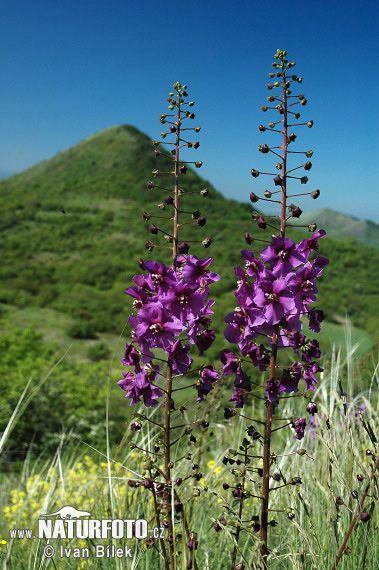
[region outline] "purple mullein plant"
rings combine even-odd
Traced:
[[[133,406],[142,400],[146,407],[155,406],[164,394],[164,420],[161,426],[164,435],[163,450],[157,444],[158,451],[144,450],[147,455],[163,456],[164,464],[163,472],[158,469],[151,458],[146,462],[150,477],[144,486],[153,492],[157,523],[160,527],[160,516],[164,516],[163,525],[169,530],[166,542],[161,539],[161,552],[166,568],[176,568],[173,501],[175,514],[181,514],[189,542],[191,537],[184,511],[176,488],[179,484],[172,481],[172,469],[175,463],[171,458],[171,431],[177,427],[171,425],[171,418],[176,410],[173,395],[175,391],[184,387],[180,382],[183,376],[191,372],[193,361],[190,355],[191,348],[195,347],[200,357],[212,344],[215,338],[214,331],[210,329],[213,301],[208,299],[211,284],[219,280],[219,275],[210,270],[211,256],[201,260],[189,253],[189,242],[180,243],[179,234],[181,226],[192,223],[201,228],[205,225],[207,219],[197,210],[190,212],[180,209],[181,196],[197,193],[203,197],[208,194],[208,189],[188,192],[183,189],[189,163],[201,168],[202,161],[191,162],[182,160],[180,152],[183,147],[197,149],[200,143],[187,140],[188,131],[199,132],[201,127],[186,127],[196,116],[190,109],[194,105],[193,101],[187,102],[187,87],[176,82],[168,99],[170,114],[162,114],[159,121],[168,128],[161,134],[162,140],[171,135],[174,141],[165,143],[171,146],[171,152],[159,148],[159,141],[154,141],[156,157],[164,156],[172,162],[172,168],[168,171],[153,170],[154,178],[166,175],[173,175],[173,188],[147,181],[147,190],[163,192],[165,199],[158,206],[160,210],[171,210],[172,214],[165,216],[156,216],[144,211],[142,218],[149,222],[153,218],[170,221],[173,227],[167,231],[154,223],[149,226],[150,233],[155,235],[163,234],[166,245],[153,244],[149,239],[144,246],[149,251],[164,247],[172,250],[172,263],[169,267],[155,260],[138,261],[143,273],[133,278],[134,284],[125,291],[134,299],[134,313],[128,320],[133,327],[132,342],[126,345],[123,364],[133,369],[123,373],[124,378],[118,383]],[[213,365],[202,366],[197,370],[198,376],[193,386],[197,391],[197,401],[201,402],[218,380],[219,375]],[[212,243],[210,238],[195,240],[207,248]],[[196,464],[194,478],[199,481],[201,475]],[[180,222],[181,217],[191,215],[191,221]],[[196,559],[193,551],[191,559],[197,569]]]
[[[276,83],[267,86],[271,93],[267,99],[272,105],[261,107],[264,112],[271,110],[279,114],[278,120],[259,126],[261,132],[275,132],[282,136],[281,146],[264,145],[259,147],[259,151],[279,158],[276,168],[280,173],[265,173],[252,168],[251,175],[256,178],[263,173],[273,178],[274,189],[265,191],[263,198],[252,192],[250,198],[253,203],[262,200],[280,204],[280,215],[266,217],[254,211],[252,217],[260,229],[272,228],[274,232],[271,240],[258,255],[251,250],[242,250],[244,266],[235,267],[235,273],[238,279],[238,288],[234,293],[238,304],[237,308],[225,318],[227,325],[225,336],[228,341],[238,345],[241,355],[229,349],[222,351],[220,357],[224,366],[223,374],[235,374],[234,392],[229,401],[234,401],[236,408],[243,408],[252,393],[253,383],[245,371],[246,363],[251,362],[255,367],[268,373],[265,389],[266,415],[262,435],[256,437],[263,449],[262,458],[261,512],[259,521],[261,546],[260,551],[263,567],[267,569],[268,543],[268,527],[274,523],[268,520],[270,483],[275,478],[270,473],[270,466],[275,463],[275,455],[271,451],[272,432],[287,426],[293,427],[295,439],[303,439],[306,422],[306,418],[279,418],[274,416],[283,394],[298,393],[301,380],[305,380],[305,390],[315,390],[316,374],[322,370],[314,360],[320,356],[318,340],[308,340],[301,332],[306,322],[310,331],[318,332],[324,316],[321,310],[310,307],[316,300],[317,289],[316,281],[329,261],[318,254],[319,240],[326,236],[323,230],[316,231],[316,224],[307,227],[314,232],[312,237],[296,243],[285,235],[289,220],[300,218],[302,212],[298,206],[287,204],[287,199],[304,194],[288,194],[288,182],[296,179],[302,184],[308,183],[308,176],[296,176],[296,170],[303,169],[308,172],[313,164],[308,160],[314,152],[291,151],[297,135],[289,130],[302,125],[312,127],[314,121],[298,122],[300,115],[298,109],[306,104],[305,96],[292,94],[292,86],[302,82],[302,78],[293,75],[291,70],[295,64],[287,60],[285,51],[278,50],[273,65],[276,72],[269,74],[270,78],[277,77]],[[287,368],[278,365],[278,350],[292,348],[299,359]],[[301,165],[288,169],[288,158],[303,153],[307,160]],[[285,420],[285,424],[273,430],[272,425],[273,421]],[[225,418],[237,415],[237,410],[226,409]],[[247,232],[245,239],[249,246],[256,240]],[[297,484],[302,481],[294,476],[289,484]],[[308,193],[314,198],[318,198],[319,190]],[[278,227],[267,218],[280,220]],[[242,514],[242,498],[239,510],[239,520]],[[236,548],[232,568],[236,565]],[[278,199],[271,198],[278,193]],[[313,406],[312,413],[318,408]]]

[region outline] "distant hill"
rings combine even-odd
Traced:
[[[303,213],[301,217],[301,222],[305,224],[309,224],[313,222],[317,223],[318,227],[325,229],[331,238],[341,239],[345,239],[349,237],[354,237],[359,244],[379,249],[379,225],[373,222],[365,220],[361,220],[330,209],[324,209],[315,211]]]
[[[161,249],[148,253],[143,245],[148,240],[164,245],[158,236],[153,236],[148,232],[149,223],[142,219],[142,210],[171,217],[171,209],[158,210],[157,206],[169,192],[157,189],[148,190],[146,184],[155,168],[165,171],[171,170],[172,164],[166,157],[154,158],[151,140],[133,126],[123,125],[109,128],[90,137],[54,157],[0,183],[0,247],[2,260],[0,266],[0,311],[28,310],[28,319],[38,325],[42,322],[42,315],[74,338],[96,338],[98,334],[118,334],[123,330],[133,303],[124,293],[135,273],[139,273],[138,258],[157,258],[163,261],[170,261],[170,250]],[[206,250],[199,244],[191,244],[190,252],[201,257],[214,256],[213,269],[223,277],[212,289],[214,297],[219,301],[215,321],[218,330],[223,331],[225,314],[234,308],[235,300],[232,293],[236,285],[233,267],[242,263],[240,250],[248,248],[243,237],[247,231],[264,240],[270,240],[271,228],[261,232],[251,220],[252,205],[226,199],[198,175],[202,170],[190,170],[179,180],[187,192],[195,192],[207,187],[210,191],[207,199],[195,194],[183,197],[182,208],[189,212],[200,210],[207,220],[206,226],[186,225],[181,228],[181,240],[212,238],[212,246]],[[370,249],[351,242],[330,239],[334,227],[329,218],[324,221],[330,236],[320,241],[321,253],[332,261],[320,283],[319,306],[323,308],[329,320],[337,320],[349,314],[356,325],[365,328],[367,320],[375,314],[378,291],[377,271],[379,260]],[[172,189],[172,179],[163,176],[155,179],[157,184]],[[171,222],[160,219],[153,221],[166,232],[171,227]],[[288,236],[297,241],[305,237],[301,231],[288,230]],[[257,241],[252,247],[257,255],[264,243]],[[201,160],[201,148],[193,152],[194,160]],[[324,225],[320,218],[319,227]]]

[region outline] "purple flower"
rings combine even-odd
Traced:
[[[135,376],[132,372],[122,373],[124,378],[117,383],[126,393],[127,391],[126,397],[131,399],[131,405],[135,405],[139,402],[141,397],[143,397],[144,405],[147,407],[152,407],[157,404],[156,400],[164,393],[156,387],[151,385],[149,382],[155,380],[158,375],[159,365],[153,369],[138,368],[139,370]]]
[[[306,419],[304,418],[299,418],[294,424],[294,428],[296,433],[295,436],[296,439],[302,439],[304,436],[304,431],[306,424]]]
[[[265,262],[269,263],[273,269],[274,275],[279,277],[283,277],[295,267],[297,267],[301,264],[306,262],[306,258],[302,252],[298,251],[298,247],[290,238],[274,237],[270,245],[262,250],[261,257]]]
[[[195,318],[200,314],[200,311],[203,307],[206,293],[200,291],[199,293],[200,285],[196,283],[187,283],[184,281],[180,281],[167,290],[159,299],[168,310],[183,323]]]
[[[204,288],[210,284],[220,280],[220,277],[217,273],[209,271],[208,268],[214,258],[209,257],[202,260],[198,260],[197,257],[191,255],[183,256],[178,256],[178,262],[183,264],[181,270],[181,274],[187,281],[199,283],[200,286]]]
[[[306,408],[306,410],[309,414],[313,415],[318,412],[317,404],[314,402],[309,402],[309,403]]]
[[[238,369],[234,389],[232,396],[228,401],[236,401],[235,408],[242,408],[246,402],[251,391],[251,384],[247,375],[243,372],[241,368]]]
[[[311,309],[308,314],[309,320],[309,327],[308,325],[309,330],[316,333],[320,332],[320,324],[324,319],[325,317],[323,311],[318,309]]]
[[[278,399],[279,394],[283,391],[283,388],[279,382],[274,378],[271,378],[267,381],[266,386],[266,391],[267,397],[270,402],[276,402]]]
[[[287,282],[283,278],[279,278],[273,281],[265,279],[261,280],[257,285],[256,292],[253,298],[256,305],[263,308],[264,313],[267,323],[271,325],[275,325],[287,314],[295,309],[295,303],[292,295],[287,286]]]
[[[310,340],[312,341],[308,341],[303,349],[302,356],[302,360],[310,363],[311,362],[313,358],[318,358],[321,356],[321,352],[319,346],[319,342],[315,339]]]
[[[324,370],[315,362],[312,363],[306,366],[304,366],[303,375],[306,385],[306,390],[311,390],[315,391],[314,383],[315,384],[317,384],[317,381],[315,375],[317,372],[321,372]]]
[[[174,337],[179,335],[185,329],[185,325],[178,319],[167,311],[160,302],[152,302],[141,309],[136,317],[130,317],[129,321],[135,328],[135,336],[139,344],[145,343],[152,347],[168,349],[174,340]]]
[[[204,367],[204,368],[199,379],[199,383],[197,385],[197,389],[198,395],[197,402],[201,402],[204,398],[213,388],[213,383],[219,380],[219,374],[215,367],[211,365]]]
[[[168,359],[172,367],[173,374],[185,374],[191,367],[193,361],[190,357],[188,353],[190,349],[190,345],[182,345],[179,338],[174,344],[169,347],[167,351],[168,355]]]
[[[326,235],[326,231],[321,229],[314,233],[311,238],[303,240],[299,245],[298,247],[298,251],[302,253],[306,256],[307,260],[312,251],[317,250],[319,246],[318,241],[320,239]]]
[[[195,343],[199,351],[199,356],[203,356],[204,351],[208,350],[208,349],[213,343],[215,339],[215,333],[213,329],[205,329],[197,335],[196,339],[196,343]]]
[[[223,375],[233,374],[237,372],[238,367],[240,366],[238,358],[232,350],[228,349],[225,349],[220,352],[220,361],[224,364],[223,371]]]
[[[124,356],[122,362],[124,366],[129,365],[130,365],[134,366],[139,365],[140,360],[140,356],[135,347],[131,344],[126,343],[126,346]]]

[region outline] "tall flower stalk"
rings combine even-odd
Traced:
[[[197,402],[201,401],[213,388],[219,374],[213,366],[201,364],[196,370],[192,368],[193,360],[190,356],[191,345],[196,348],[200,357],[214,342],[214,332],[210,327],[213,301],[208,299],[210,285],[220,277],[209,269],[212,258],[199,259],[189,253],[190,243],[201,243],[205,249],[212,243],[210,238],[180,242],[180,228],[191,223],[203,228],[207,219],[197,210],[190,211],[181,209],[181,198],[189,194],[198,194],[203,197],[208,194],[208,189],[186,191],[183,187],[189,164],[201,168],[202,161],[184,161],[180,155],[183,147],[197,149],[200,143],[188,140],[188,132],[199,133],[200,127],[186,126],[196,117],[192,111],[193,101],[187,102],[187,88],[178,82],[173,85],[174,90],[167,99],[171,113],[160,115],[160,123],[168,128],[160,134],[164,142],[172,150],[166,151],[159,146],[162,141],[154,141],[156,158],[165,157],[169,170],[153,170],[154,179],[167,179],[167,175],[173,177],[173,186],[169,187],[163,182],[159,184],[149,179],[146,189],[166,195],[159,205],[160,215],[143,212],[143,219],[173,224],[169,229],[150,223],[149,230],[152,235],[163,234],[165,245],[154,244],[149,239],[144,246],[150,252],[160,248],[171,249],[173,262],[170,267],[154,260],[139,261],[139,266],[146,273],[133,277],[134,285],[125,291],[134,298],[134,313],[128,321],[134,327],[131,344],[126,344],[123,364],[134,369],[122,374],[124,378],[118,383],[134,406],[143,398],[144,406],[153,407],[164,396],[164,413],[163,424],[148,419],[146,415],[140,414],[138,420],[149,421],[163,432],[163,451],[158,440],[154,450],[139,448],[145,453],[144,460],[148,475],[141,484],[153,493],[157,525],[166,527],[168,533],[166,539],[161,539],[160,555],[163,557],[165,568],[176,569],[177,561],[175,517],[180,517],[187,536],[187,547],[191,553],[187,568],[197,568],[195,553],[198,543],[195,534],[190,529],[178,488],[185,481],[199,481],[201,477],[199,464],[193,463],[190,475],[174,478],[177,466],[183,458],[172,461],[171,447],[185,437],[191,437],[192,426],[183,424],[172,425],[177,410],[173,397],[176,391],[191,387],[197,389]],[[182,383],[184,378],[190,374],[197,377],[190,385]],[[173,430],[184,429],[183,436],[172,438]],[[196,421],[195,425],[205,428],[208,422]],[[140,486],[140,481],[130,481],[131,487]],[[158,459],[163,459],[163,471],[157,465]],[[138,430],[143,426],[134,423],[131,428]],[[193,490],[189,500],[196,496],[197,491]],[[184,458],[191,460],[191,454],[187,454]],[[167,136],[175,139],[166,141]]]
[[[309,340],[302,334],[303,318],[308,320],[309,331],[318,332],[324,316],[322,311],[310,307],[316,300],[316,281],[329,261],[318,254],[318,242],[325,234],[324,230],[316,231],[315,223],[307,227],[314,235],[296,244],[285,235],[290,220],[301,217],[301,209],[292,203],[288,205],[288,199],[304,195],[301,193],[288,195],[288,183],[297,180],[302,184],[309,182],[306,175],[296,176],[298,169],[310,171],[312,151],[293,151],[292,147],[298,135],[291,131],[301,125],[313,127],[313,121],[299,122],[300,114],[298,109],[307,104],[305,96],[292,93],[293,85],[303,81],[289,70],[296,65],[286,59],[286,53],[278,49],[273,66],[276,71],[269,76],[278,80],[266,86],[273,93],[268,98],[270,105],[261,107],[265,113],[269,110],[279,114],[279,119],[259,127],[259,131],[279,133],[282,144],[278,146],[260,145],[259,152],[280,158],[275,167],[278,172],[261,172],[253,168],[251,173],[254,178],[264,174],[272,177],[275,189],[265,191],[261,198],[252,192],[250,198],[253,203],[262,200],[279,204],[280,215],[264,217],[256,211],[251,216],[260,229],[272,228],[274,232],[271,241],[254,238],[248,233],[244,235],[248,246],[259,240],[268,243],[257,258],[251,249],[243,250],[244,268],[237,266],[234,271],[239,281],[235,293],[238,303],[237,309],[225,318],[228,325],[225,334],[226,339],[239,347],[241,355],[229,349],[222,351],[220,357],[224,366],[223,374],[236,374],[233,394],[230,400],[239,408],[245,405],[250,395],[262,399],[259,390],[260,384],[252,381],[245,371],[249,362],[262,371],[268,370],[264,398],[266,410],[262,433],[256,430],[261,424],[252,418],[246,418],[255,423],[247,428],[249,438],[243,440],[245,448],[261,445],[261,454],[245,455],[243,476],[245,489],[245,472],[250,470],[262,476],[262,483],[252,495],[260,497],[260,516],[254,519],[254,530],[260,532],[260,554],[263,567],[267,569],[270,550],[268,544],[268,528],[276,522],[269,520],[269,512],[275,510],[270,503],[270,492],[279,488],[302,483],[297,476],[288,479],[279,473],[271,474],[271,468],[275,464],[277,455],[272,452],[273,432],[289,426],[293,427],[296,439],[303,439],[306,418],[288,417],[276,417],[276,411],[286,398],[295,397],[280,394],[298,392],[300,379],[305,379],[305,392],[299,395],[307,397],[307,390],[315,390],[316,373],[322,370],[314,360],[321,355],[317,339]],[[290,366],[279,366],[278,351],[292,347],[298,360]],[[289,156],[304,154],[307,160],[294,168],[289,166]],[[252,458],[262,459],[262,468],[252,467]],[[242,493],[237,520],[241,521],[244,495]],[[309,413],[315,413],[318,407],[312,402],[306,407]],[[237,411],[226,408],[225,418],[236,415]],[[317,190],[309,193],[314,199],[320,194]],[[237,569],[236,562],[235,550],[232,567]],[[289,506],[288,512],[293,516],[292,507]],[[274,480],[283,484],[273,486]],[[233,492],[237,497],[238,487]],[[238,542],[239,529],[235,538]]]

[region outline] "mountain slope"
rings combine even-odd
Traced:
[[[162,245],[162,240],[148,232],[149,222],[142,221],[142,211],[171,216],[171,209],[158,210],[156,206],[163,201],[168,192],[157,189],[147,190],[146,181],[152,178],[152,169],[170,170],[172,164],[166,157],[154,158],[151,140],[135,128],[126,125],[113,127],[92,136],[49,160],[0,183],[0,245],[2,253],[0,272],[0,302],[11,311],[15,308],[35,308],[36,316],[40,307],[68,317],[67,332],[74,338],[94,338],[100,333],[120,334],[131,310],[132,301],[122,293],[131,283],[132,275],[139,273],[138,258],[156,258],[169,263],[171,250],[162,249],[148,253],[144,247],[146,239]],[[237,282],[232,268],[241,263],[240,250],[247,248],[243,235],[248,231],[263,240],[270,240],[270,231],[258,232],[251,219],[252,206],[226,199],[198,176],[198,171],[189,170],[179,181],[186,191],[193,192],[209,187],[209,197],[203,198],[197,194],[183,197],[181,208],[188,211],[200,210],[207,219],[207,225],[201,228],[191,225],[181,227],[181,239],[201,240],[211,235],[213,246],[205,251],[200,244],[191,245],[190,252],[201,257],[214,256],[213,269],[223,277],[212,289],[214,297],[220,301],[215,319],[218,330],[223,330],[223,316],[234,308],[233,291]],[[348,243],[323,238],[320,252],[332,260],[320,285],[319,304],[330,319],[345,317],[348,312],[356,324],[364,327],[369,316],[374,314],[378,279],[373,279],[373,268],[378,267],[371,250]],[[155,183],[172,189],[172,180],[161,175]],[[165,231],[170,231],[171,221],[152,220]],[[289,231],[287,235],[297,240],[304,238],[303,234]],[[263,246],[258,240],[253,248],[256,255]],[[194,161],[201,158],[201,150],[193,151]]]
[[[330,209],[316,210],[318,211],[304,213],[301,217],[302,223],[309,224],[316,221],[318,227],[324,228],[327,232],[329,237],[339,239],[345,239],[349,237],[354,237],[359,244],[375,248],[379,248],[379,225],[373,222],[365,220],[361,220]]]

